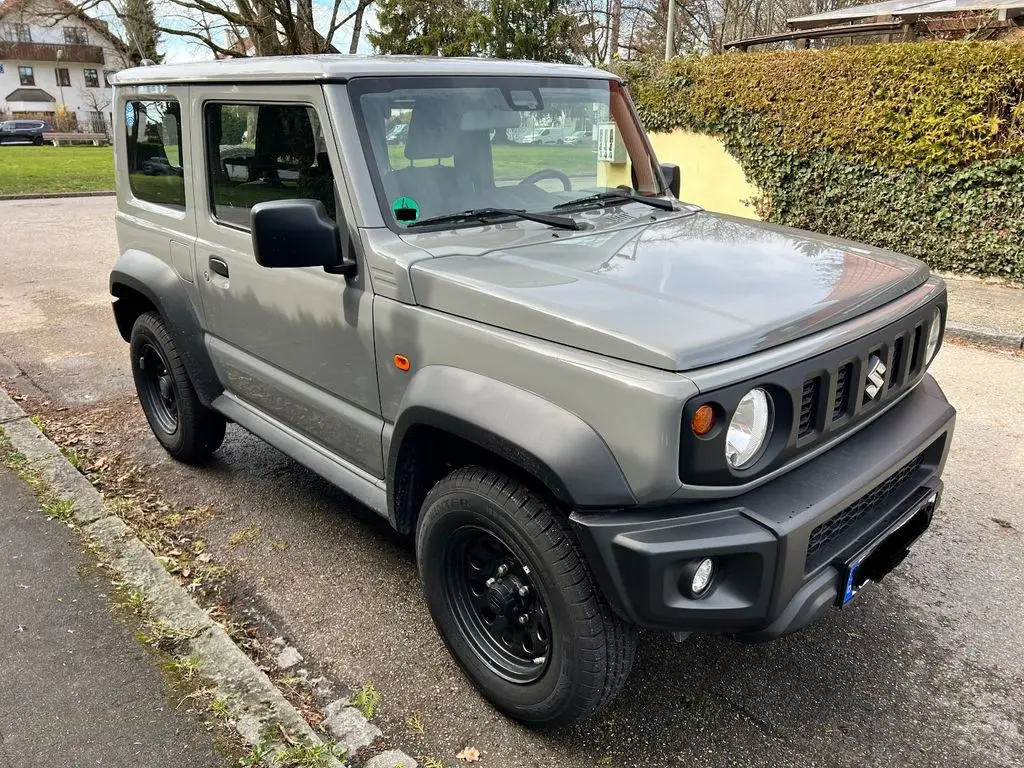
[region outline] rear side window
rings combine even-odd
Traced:
[[[125,107],[125,119],[127,166],[131,191],[138,199],[180,210],[185,210],[184,153],[182,140],[180,106],[176,100],[141,100],[128,102]]]
[[[217,221],[248,229],[251,208],[259,202],[286,199],[316,199],[323,203],[329,215],[334,219],[336,207],[333,174],[328,157],[321,123],[314,108],[307,105],[265,104],[231,104],[209,103],[205,110],[207,169],[211,208]]]

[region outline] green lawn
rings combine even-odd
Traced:
[[[585,176],[596,175],[597,157],[589,145],[545,145],[495,144],[491,146],[495,178],[501,180],[520,180],[540,169],[551,168],[559,170],[570,176]],[[388,146],[389,160],[392,168],[402,168],[409,165],[409,160],[404,155],[404,144],[393,144]],[[452,157],[442,160],[443,165],[453,165]],[[429,165],[433,161],[419,160],[416,165]]]
[[[95,191],[110,191],[114,189],[113,159],[113,147],[73,146],[58,147],[48,146],[19,146],[0,146],[0,195],[53,193]]]

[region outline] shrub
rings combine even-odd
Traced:
[[[622,67],[645,125],[654,132],[682,128],[717,136],[742,165],[749,179],[759,188],[758,211],[769,220],[862,241],[915,255],[937,268],[1024,280],[1024,45],[1018,43],[958,43],[938,42],[841,47],[819,51],[779,52],[679,58],[661,66],[629,65]]]

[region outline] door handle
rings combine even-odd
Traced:
[[[210,257],[209,262],[209,267],[212,272],[225,278],[229,278],[229,269],[227,263],[222,259],[214,257]]]

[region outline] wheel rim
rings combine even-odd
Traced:
[[[551,635],[549,613],[531,568],[525,564],[493,533],[477,526],[463,526],[453,533],[446,546],[442,571],[448,605],[463,635],[478,658],[499,676],[514,683],[527,684],[535,681],[543,675],[550,661]]]
[[[147,411],[153,418],[161,430],[168,434],[177,432],[179,418],[174,385],[166,362],[160,350],[149,343],[144,343],[139,350],[137,362],[140,375],[140,393]]]

